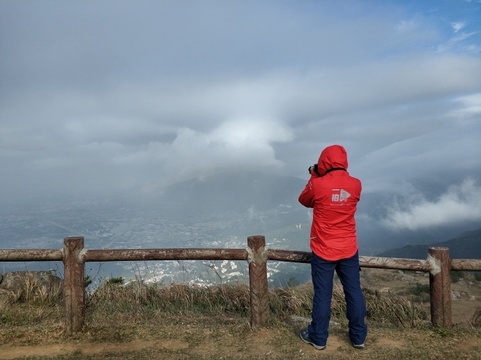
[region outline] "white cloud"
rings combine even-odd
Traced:
[[[474,94],[460,97],[456,99],[456,102],[461,105],[461,108],[456,109],[449,113],[451,116],[462,121],[467,119],[471,119],[474,121],[479,121],[479,118],[475,118],[476,115],[481,115],[481,93],[476,93],[478,94]]]
[[[277,159],[273,147],[273,143],[289,141],[292,137],[289,129],[278,122],[262,119],[241,119],[228,120],[209,132],[201,132],[186,128],[179,130],[177,137],[168,150],[168,158],[163,157],[169,168],[175,166],[181,178],[190,177],[203,177],[221,170],[235,171],[240,170],[255,170],[267,167],[282,167],[282,162]],[[175,165],[170,159],[175,160]]]
[[[449,39],[441,44],[438,45],[437,51],[441,53],[448,52],[457,52],[471,54],[477,54],[481,51],[481,47],[475,40],[470,41],[481,33],[479,31],[471,32],[466,32],[462,31],[458,32],[455,31],[454,35]]]
[[[241,147],[255,147],[274,142],[285,142],[291,140],[292,137],[288,129],[278,123],[264,119],[241,119],[243,118],[229,121],[223,123],[211,133],[210,138],[212,142],[219,142],[224,143],[230,147],[236,148]]]
[[[472,221],[481,220],[481,186],[472,179],[466,179],[459,185],[454,185],[449,187],[446,192],[433,201],[426,200],[422,194],[411,196],[411,202],[407,205],[394,204],[388,211],[387,217],[383,220],[383,224],[389,228],[398,230],[403,229],[417,230],[419,229],[453,224],[465,221]]]
[[[465,27],[465,23],[463,22],[453,22],[455,23],[451,23],[451,25],[453,29],[454,33],[456,33],[463,29]]]

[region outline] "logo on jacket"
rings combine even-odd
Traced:
[[[347,201],[347,200],[351,195],[350,193],[343,189],[332,189],[332,194],[331,201],[334,202],[342,202]]]

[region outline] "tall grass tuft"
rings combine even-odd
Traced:
[[[414,327],[427,324],[429,321],[429,312],[430,314],[429,304],[418,302],[414,302],[405,297],[393,294],[385,294],[375,291],[365,290],[366,305],[368,310],[368,319],[383,324],[387,324],[405,328]]]
[[[10,297],[11,303],[28,303],[38,305],[54,305],[59,304],[63,298],[63,283],[55,276],[47,272],[40,273],[30,272],[26,272],[21,274],[21,281],[17,282],[21,285],[14,290],[13,290]],[[60,281],[53,281],[57,279]]]
[[[365,290],[364,292],[368,314],[367,319],[378,323],[400,327],[414,327],[429,321],[429,310],[426,304],[414,303],[403,297],[390,294],[382,294],[376,291]],[[275,289],[271,291],[269,301],[271,313],[282,316],[286,316],[295,315],[307,317],[311,316],[313,290],[311,285],[300,285],[302,286]],[[341,286],[336,285],[333,290],[331,309],[331,319],[343,323],[348,323],[345,315],[346,309],[343,290]]]
[[[45,320],[54,322],[64,318],[63,284],[60,278],[49,272],[20,272],[16,275],[15,285],[7,290],[3,290],[0,299],[0,324],[18,325],[33,324],[38,323]]]
[[[192,285],[176,284],[166,286],[136,282],[125,285],[118,282],[107,281],[90,296],[88,303],[91,313],[115,314],[116,319],[123,316],[148,317],[158,313],[185,315],[193,314],[209,315],[230,314],[234,316],[247,316],[250,312],[250,295],[248,286],[244,284],[222,285],[204,287]],[[401,327],[414,327],[428,321],[428,310],[424,304],[414,303],[403,297],[366,290],[365,296],[368,313],[368,320],[383,324]],[[284,319],[294,315],[308,318],[311,314],[313,290],[311,284],[306,284],[293,287],[277,288],[269,289],[269,304],[271,316]],[[346,309],[342,287],[336,285],[333,292],[331,311],[331,318],[341,323],[347,323],[345,315]]]
[[[89,296],[87,301],[88,311],[92,316],[104,316],[100,314],[110,314],[117,319],[121,317],[132,316],[139,319],[146,318],[161,314],[174,315],[191,315],[200,314],[204,315],[233,314],[240,316],[246,316],[249,312],[249,290],[247,285],[241,284],[205,287],[196,285],[174,284],[167,286],[159,284],[148,284],[138,281],[124,285],[117,282],[107,281],[100,286],[94,293]]]

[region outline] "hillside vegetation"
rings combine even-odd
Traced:
[[[311,305],[312,289],[311,284],[282,288],[272,288],[269,295],[270,313],[268,327],[255,330],[250,329],[249,290],[246,284],[224,285],[205,287],[176,284],[167,286],[147,285],[141,281],[125,284],[122,278],[106,279],[98,289],[87,297],[86,322],[83,331],[70,337],[65,334],[62,291],[46,290],[32,278],[26,280],[23,288],[3,299],[0,305],[0,359],[254,359],[312,359],[325,356],[331,359],[456,359],[479,359],[481,352],[481,325],[476,316],[476,309],[481,303],[481,287],[474,277],[467,275],[457,282],[469,298],[471,309],[465,320],[457,321],[452,328],[431,328],[425,274],[410,274],[398,272],[362,270],[368,311],[369,334],[365,350],[356,350],[349,345],[342,289],[337,285],[333,297],[330,333],[327,350],[319,351],[301,342],[297,333],[309,323]]]

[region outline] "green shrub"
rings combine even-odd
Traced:
[[[451,281],[452,283],[456,283],[460,281],[463,277],[464,279],[464,272],[460,271],[451,271],[450,273]]]

